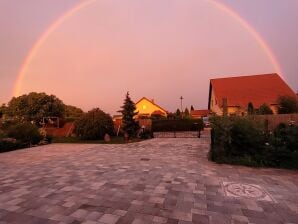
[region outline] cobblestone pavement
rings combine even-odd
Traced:
[[[87,224],[104,223],[108,224],[121,223],[177,223],[181,224],[194,223],[264,223],[268,224],[283,223],[298,223],[298,171],[271,169],[261,169],[215,164],[207,160],[207,154],[209,146],[209,139],[205,135],[200,139],[196,138],[184,139],[156,139],[124,145],[55,144],[0,154],[0,223],[42,224],[51,223],[83,223]]]

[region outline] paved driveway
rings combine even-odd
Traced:
[[[259,169],[215,164],[207,160],[208,140],[205,135],[203,139],[155,139],[142,142],[124,145],[113,145],[57,144],[0,154],[0,223],[104,223],[108,224],[119,223],[221,223],[264,223],[268,224],[281,223],[298,223],[298,171],[293,171],[270,169]]]

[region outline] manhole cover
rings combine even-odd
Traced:
[[[269,201],[273,201],[272,197],[264,190],[261,186],[253,184],[249,184],[230,182],[223,182],[223,186],[226,196],[240,198],[248,198],[252,199]]]
[[[144,161],[149,161],[151,159],[149,158],[142,158],[139,160]]]

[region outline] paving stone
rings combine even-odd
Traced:
[[[209,217],[207,215],[203,215],[193,214],[192,218],[192,222],[196,224],[209,224]]]
[[[99,219],[103,214],[102,212],[100,212],[94,211],[90,213],[84,218],[87,220],[95,221]]]
[[[168,219],[163,217],[155,216],[154,215],[153,222],[158,223],[167,223],[167,221]]]
[[[112,213],[118,216],[125,216],[127,213],[127,211],[123,210],[116,210]]]
[[[88,213],[86,210],[82,209],[80,209],[76,210],[73,214],[72,212],[71,216],[78,219],[82,219],[86,217]]]
[[[116,215],[110,214],[104,214],[99,220],[100,222],[108,224],[115,224],[118,220],[120,217]]]

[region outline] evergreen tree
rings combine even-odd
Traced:
[[[190,110],[193,111],[194,111],[194,108],[192,104]]]
[[[249,115],[255,114],[254,113],[254,107],[251,101],[250,103],[249,101],[247,111]]]
[[[135,137],[139,128],[139,126],[138,122],[133,118],[139,113],[135,112],[136,108],[135,104],[131,99],[129,95],[129,92],[127,92],[125,100],[121,110],[118,112],[121,112],[122,116],[122,128],[124,132],[128,134],[129,137]]]
[[[228,116],[228,105],[227,98],[223,98],[222,101],[223,112],[223,116]]]
[[[186,106],[184,113],[184,118],[188,118],[190,115],[190,113],[187,107]]]
[[[181,117],[181,112],[179,108],[178,108],[175,113],[175,115],[176,119],[180,119]]]

